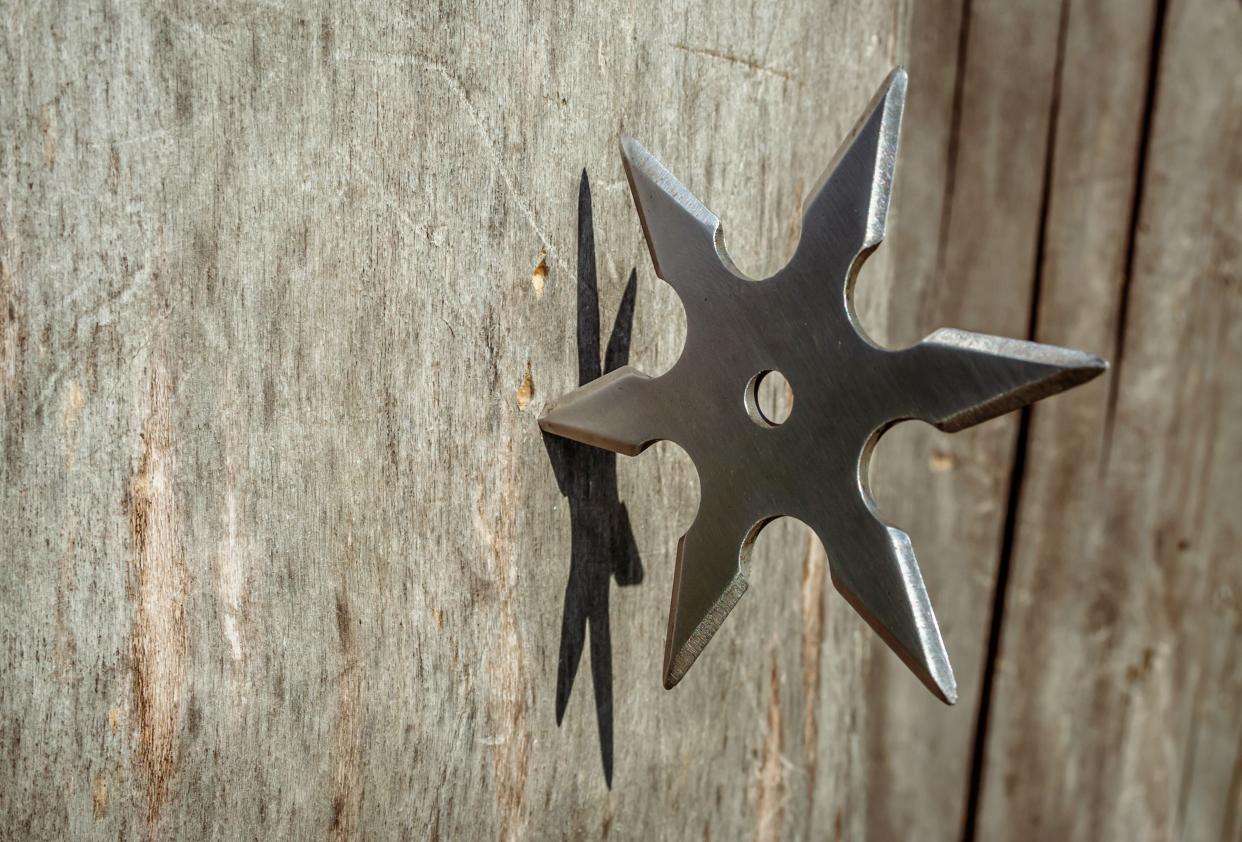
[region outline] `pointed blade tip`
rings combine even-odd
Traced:
[[[944,669],[940,675],[933,675],[929,685],[933,690],[934,695],[947,705],[952,706],[956,704],[959,698],[957,684],[951,667],[946,660],[944,664]]]
[[[678,684],[694,664],[748,588],[747,578],[739,572],[720,594],[711,610],[705,615],[687,632],[678,633],[679,598],[675,589],[665,652],[664,675],[664,689],[671,689]],[[685,540],[684,535],[678,552],[680,562]]]
[[[909,77],[908,73],[904,65],[896,65],[889,73],[884,82],[882,88],[886,94],[892,92],[897,93],[904,99],[908,86]]]
[[[551,433],[555,432],[553,428],[556,424],[556,418],[559,401],[552,401],[544,405],[541,413],[537,417],[537,422],[541,431]]]
[[[959,698],[956,680],[942,637],[937,633],[934,640],[923,639],[920,650],[913,650],[894,645],[893,641],[885,636],[880,635],[899,658],[936,698],[948,705],[955,705]]]
[[[1088,359],[1081,368],[1091,371],[1093,376],[1104,373],[1109,370],[1110,366],[1109,361],[1095,354],[1088,354]]]
[[[1092,380],[1109,370],[1110,365],[1107,360],[1095,354],[1073,350],[1074,359],[1066,361],[1062,366],[1063,370],[1069,373],[1071,381],[1067,388],[1083,384]]]
[[[558,401],[546,407],[537,420],[538,425],[541,432],[569,440],[581,442],[582,437],[581,433],[582,427],[580,420],[576,423],[571,413],[566,412],[566,408],[563,402]]]
[[[671,690],[678,685],[698,655],[687,658],[685,657],[687,646],[685,643],[675,652],[671,649],[671,640],[669,646],[666,650],[666,657],[662,676],[664,690]]]
[[[678,182],[656,156],[651,153],[643,144],[630,135],[622,133],[620,137],[620,145],[623,165],[632,183],[635,175],[640,175],[646,180],[658,185],[663,192],[670,193],[668,181],[680,187],[680,182]]]
[[[650,156],[644,146],[630,134],[622,132],[619,138],[619,145],[623,162],[627,169],[638,165],[643,158]]]
[[[898,653],[915,674],[938,699],[948,705],[955,705],[958,700],[958,689],[954,673],[943,638],[937,628],[934,635],[923,637],[921,651],[916,653],[908,650],[906,655]]]

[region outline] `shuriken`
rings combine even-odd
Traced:
[[[539,425],[548,432],[632,456],[659,440],[672,440],[687,452],[700,475],[700,505],[692,525],[679,544],[664,658],[665,687],[678,683],[746,589],[749,552],[762,527],[778,516],[794,516],[813,528],[825,546],[834,585],[937,697],[951,705],[957,698],[956,682],[909,537],[879,518],[867,487],[868,458],[881,434],[899,420],[920,419],[952,433],[1088,381],[1108,367],[1095,355],[1036,343],[942,328],[906,350],[882,349],[864,334],[852,310],[852,287],[860,266],[883,239],[907,82],[900,67],[889,76],[804,206],[801,238],[789,263],[763,282],[744,277],[725,254],[720,221],[635,140],[624,136],[621,143],[625,167],[656,272],[676,290],[685,308],[687,325],[683,353],[670,370],[654,379],[627,365],[550,403]],[[757,411],[756,381],[773,369],[785,374],[797,401],[786,422],[774,426]]]

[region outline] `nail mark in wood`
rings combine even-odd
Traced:
[[[528,360],[523,378],[516,392],[516,401],[519,411],[526,411],[533,398],[535,393],[530,362]]]
[[[539,255],[537,264],[532,272],[531,279],[533,289],[537,298],[541,298],[544,290],[548,273],[548,268],[546,260],[546,249],[541,249]]]

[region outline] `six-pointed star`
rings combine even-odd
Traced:
[[[889,77],[805,206],[800,242],[790,262],[771,277],[759,282],[742,276],[725,255],[719,220],[636,141],[623,137],[621,152],[657,274],[676,289],[686,310],[687,331],[683,353],[670,371],[654,379],[626,366],[551,403],[539,424],[548,432],[632,456],[659,440],[671,440],[687,451],[700,475],[701,500],[695,520],[679,544],[664,662],[664,685],[671,688],[682,678],[745,590],[749,550],[762,527],[777,516],[794,516],[814,529],[825,546],[835,586],[935,695],[951,704],[957,699],[956,683],[908,535],[880,521],[867,489],[867,459],[881,433],[899,420],[920,419],[948,432],[957,431],[1085,382],[1107,368],[1095,355],[1039,344],[942,328],[908,349],[886,350],[866,338],[851,309],[852,284],[862,262],[883,238],[906,86],[906,74],[898,68]],[[758,376],[773,369],[785,374],[796,403],[787,421],[774,426],[756,410]]]

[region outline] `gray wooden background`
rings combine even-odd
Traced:
[[[5,839],[515,839],[1242,840],[1242,556],[1242,8],[1236,0],[905,0],[473,3],[92,0],[6,3],[0,7],[0,834]],[[534,419],[608,355],[657,374],[675,361],[686,326],[676,296],[653,276],[616,150],[621,130],[637,135],[723,218],[738,265],[755,276],[779,267],[796,242],[801,199],[893,64],[912,73],[890,237],[859,280],[861,316],[874,337],[902,345],[946,325],[1076,346],[1112,360],[1108,376],[1033,409],[953,436],[906,424],[887,435],[873,464],[880,509],[912,534],[957,672],[962,702],[938,704],[832,590],[821,546],[798,522],[777,522],[760,539],[751,590],[679,688],[661,690],[660,663],[676,539],[691,520],[698,493],[690,462],[671,444],[626,461],[542,440]]]

